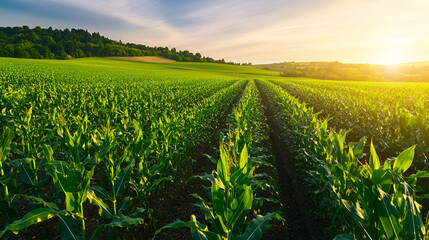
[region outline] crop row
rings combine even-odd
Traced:
[[[371,138],[375,145],[384,156],[399,154],[402,149],[416,145],[416,161],[420,162],[419,168],[428,168],[429,146],[429,85],[418,83],[372,83],[329,81],[302,79],[289,79],[282,80],[270,80],[312,107],[317,111],[322,111],[323,117],[332,117],[330,123],[338,129],[350,129],[355,141],[364,136]]]
[[[191,228],[192,239],[208,239],[212,240],[229,239],[260,239],[263,233],[268,227],[270,221],[274,219],[281,220],[281,215],[277,212],[260,215],[264,201],[278,202],[276,199],[270,199],[256,196],[257,191],[276,191],[273,178],[267,174],[262,172],[254,174],[261,165],[272,167],[268,161],[267,150],[264,145],[267,126],[264,120],[261,98],[253,80],[251,80],[245,89],[241,99],[228,118],[228,129],[224,129],[221,133],[223,136],[220,142],[220,160],[210,159],[217,164],[217,169],[210,174],[205,173],[197,177],[212,182],[209,191],[209,201],[204,200],[201,196],[193,194],[199,201],[197,205],[205,217],[205,221],[210,223],[212,229],[198,221],[193,214],[189,222],[177,221],[162,228],[158,232],[166,228],[174,228],[187,227]],[[256,215],[250,216],[251,211]]]
[[[421,214],[421,196],[417,196],[421,189],[416,185],[419,178],[429,177],[429,173],[420,171],[407,176],[402,174],[411,166],[414,155],[414,147],[408,148],[395,158],[391,158],[381,163],[372,143],[370,145],[369,163],[362,161],[366,155],[364,148],[366,139],[364,138],[357,142],[346,142],[347,131],[343,130],[336,132],[328,127],[328,119],[320,120],[313,110],[285,91],[280,87],[268,81],[258,81],[263,93],[267,98],[276,120],[283,130],[283,140],[291,152],[297,157],[299,170],[312,193],[320,205],[320,215],[331,219],[331,231],[339,235],[335,239],[423,239],[427,236],[428,222],[424,223]]]

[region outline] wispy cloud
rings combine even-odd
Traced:
[[[41,0],[37,1],[19,0],[0,5],[0,22],[10,25],[49,26],[65,28],[85,28],[91,31],[96,31],[114,39],[151,45],[176,47],[180,49],[186,49],[206,55],[233,61],[252,62],[327,60],[337,60],[349,62],[371,62],[382,61],[384,52],[388,48],[401,48],[401,56],[405,61],[424,60],[429,48],[424,46],[429,39],[429,2],[424,0],[415,0],[406,2],[398,0],[364,0],[360,1],[342,0],[305,0],[301,1],[285,0],[264,1],[260,0],[209,1],[167,0],[145,0],[141,1],[125,0]],[[420,47],[421,54],[415,50],[416,45]]]

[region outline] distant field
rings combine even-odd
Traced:
[[[395,64],[392,66],[406,66],[421,67],[425,67],[429,66],[429,61],[424,61],[420,62],[411,62],[405,63]]]
[[[131,61],[143,62],[156,63],[173,63],[177,61],[169,59],[159,57],[151,56],[136,56],[134,57],[105,57],[108,59],[122,60]]]
[[[398,233],[406,225],[415,224],[418,237],[424,235],[424,219],[429,209],[427,181],[418,178],[429,178],[429,83],[407,83],[332,81],[304,78],[280,77],[278,72],[244,66],[211,63],[169,62],[156,58],[151,62],[125,58],[86,58],[67,60],[47,60],[0,58],[0,238],[25,239],[58,239],[59,235],[74,239],[116,236],[122,239],[151,239],[157,229],[177,220],[191,220],[187,226],[200,227],[196,234],[212,236],[235,235],[230,239],[252,239],[252,231],[268,239],[283,239],[286,233],[299,239],[333,239],[336,235],[349,234],[360,237],[365,230],[377,239],[386,239],[383,206],[396,214],[389,215]],[[169,229],[160,233],[155,239],[180,239],[190,232]],[[227,224],[217,228],[209,228],[200,222],[229,222],[234,215],[237,228]],[[313,232],[306,231],[304,222],[308,223]],[[200,200],[200,208],[192,206]],[[267,231],[268,222],[273,224]]]
[[[371,81],[400,82],[429,82],[429,62],[415,62],[391,65],[361,64],[353,64],[337,62],[285,62],[281,63],[254,65],[253,67],[260,69],[280,72],[280,75],[286,77],[301,77],[331,80]]]

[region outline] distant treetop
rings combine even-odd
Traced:
[[[182,51],[178,51],[174,48],[162,47],[151,47],[141,44],[127,43],[125,44],[120,41],[115,41],[100,35],[99,33],[90,33],[86,30],[72,28],[71,30],[67,29],[62,30],[58,29],[36,27],[31,29],[26,25],[21,27],[0,27],[0,57],[32,58],[37,59],[64,59],[90,57],[125,56],[157,56],[184,62],[201,62],[226,63],[224,59],[218,60],[208,57],[204,57],[199,53],[192,53],[186,50]],[[228,62],[231,65],[236,63]]]

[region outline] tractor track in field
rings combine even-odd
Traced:
[[[323,231],[323,228],[326,227],[326,220],[321,219],[313,213],[317,209],[317,205],[306,192],[306,188],[302,180],[296,176],[296,161],[290,152],[287,151],[285,144],[281,141],[280,136],[281,130],[274,118],[273,112],[268,102],[267,97],[261,89],[260,82],[256,81],[257,88],[262,98],[266,120],[269,127],[269,139],[271,153],[275,159],[272,165],[276,168],[278,176],[278,185],[280,192],[281,201],[284,208],[284,216],[286,224],[285,235],[283,239],[290,240],[297,240],[301,239],[306,240],[332,239],[332,236],[326,236]]]

